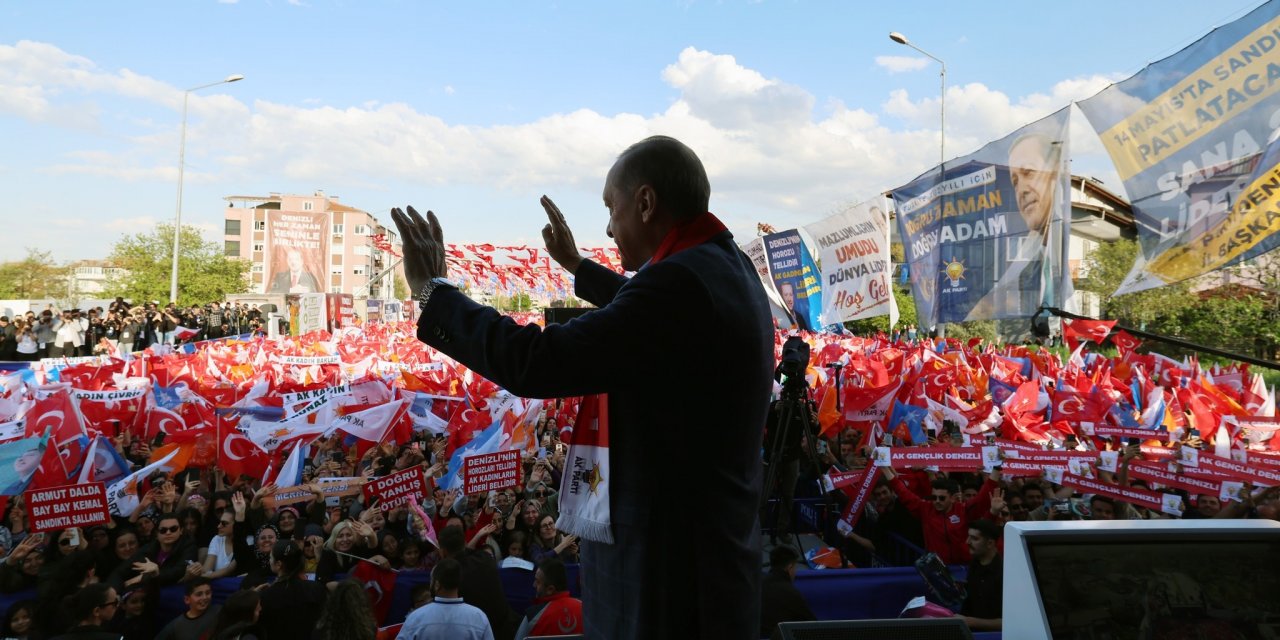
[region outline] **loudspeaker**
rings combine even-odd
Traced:
[[[961,618],[922,618],[918,619],[892,619],[802,622],[783,622],[778,625],[779,636],[784,640],[972,640],[972,634]]]
[[[277,306],[272,303],[264,303],[259,306],[259,311],[263,313],[272,313],[277,311]]]
[[[566,323],[570,320],[595,310],[595,308],[544,308],[544,324],[548,325],[562,323]]]

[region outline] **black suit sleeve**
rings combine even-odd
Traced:
[[[623,285],[627,283],[627,278],[601,265],[590,260],[584,259],[575,273],[575,295],[598,307],[603,307],[611,302]]]
[[[688,268],[674,261],[650,265],[629,280],[591,271],[604,268],[585,261],[579,271],[579,290],[608,305],[566,323],[542,328],[535,325],[522,326],[489,307],[480,306],[452,287],[436,290],[418,322],[418,338],[468,366],[514,394],[532,399],[601,393],[640,379],[665,376],[675,364],[668,358],[654,357],[654,345],[662,345],[664,354],[693,355],[700,332],[696,327],[706,322],[698,310],[709,309],[711,295]]]

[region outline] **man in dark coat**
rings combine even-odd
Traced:
[[[608,393],[608,489],[612,543],[582,541],[583,610],[588,638],[749,638],[758,631],[760,586],[759,531],[760,449],[772,382],[773,344],[769,305],[755,270],[723,225],[708,210],[710,187],[700,160],[688,147],[671,138],[653,136],[625,150],[609,172],[602,197],[609,214],[607,233],[617,244],[624,270],[636,272],[630,280],[580,256],[564,217],[548,197],[541,200],[551,222],[542,230],[550,256],[575,275],[576,294],[600,308],[564,324],[523,327],[435,279],[446,275],[443,233],[435,216],[392,210],[404,240],[406,276],[422,309],[417,337],[519,396],[546,398]]]

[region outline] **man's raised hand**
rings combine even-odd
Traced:
[[[548,254],[563,268],[571,273],[575,273],[583,259],[579,252],[570,229],[561,212],[552,200],[545,195],[539,200],[548,216],[549,223],[543,227],[542,234]]]
[[[391,209],[391,216],[400,233],[404,251],[403,262],[405,270],[405,275],[411,290],[415,294],[433,278],[447,276],[445,245],[443,241],[442,229],[434,213],[428,210],[426,220],[411,206],[407,206],[407,213],[398,208]]]

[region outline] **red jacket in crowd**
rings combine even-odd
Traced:
[[[956,501],[946,513],[936,511],[932,502],[924,500],[904,484],[901,477],[894,477],[891,484],[900,501],[921,523],[926,550],[936,553],[946,565],[969,564],[970,552],[967,545],[968,525],[970,521],[986,517],[990,509],[990,492],[998,485],[989,478],[985,481],[977,495],[966,502]]]

